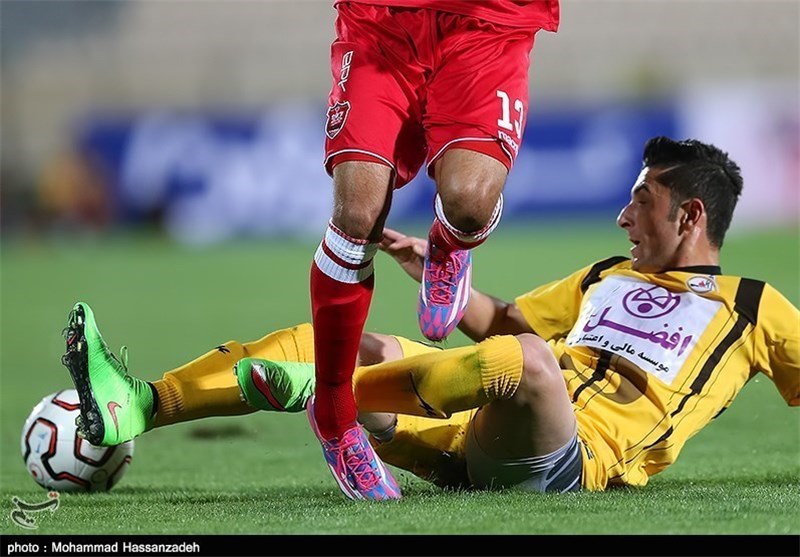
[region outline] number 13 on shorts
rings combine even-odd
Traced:
[[[514,132],[518,141],[521,140],[524,120],[524,104],[522,100],[518,99],[514,99],[513,103],[514,113],[514,119],[512,122],[511,104],[511,100],[506,92],[498,89],[496,93],[501,102],[501,118],[497,119],[497,124],[500,129]]]
[[[500,116],[497,120],[498,132],[498,136],[509,148],[513,150],[514,158],[518,154],[524,128],[525,104],[522,99],[516,98],[512,98],[506,91],[498,89],[496,95],[500,105]]]

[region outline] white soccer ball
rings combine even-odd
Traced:
[[[21,437],[21,449],[26,468],[33,479],[44,488],[57,491],[106,491],[112,488],[126,472],[132,460],[134,444],[132,440],[113,447],[98,447],[77,436],[76,417],[80,415],[78,393],[74,388],[53,393],[45,397],[35,406],[24,424]]]

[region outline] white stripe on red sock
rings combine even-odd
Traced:
[[[483,228],[471,233],[466,233],[459,230],[448,221],[444,212],[443,205],[440,196],[436,194],[434,209],[436,217],[444,227],[448,231],[461,242],[469,244],[480,244],[495,230],[499,223],[502,215],[503,203],[503,195],[501,193],[495,206],[489,221]]]
[[[357,283],[362,282],[372,275],[374,270],[373,259],[378,249],[378,244],[350,237],[340,230],[330,221],[326,234],[315,253],[314,260],[319,269],[326,275],[339,282],[348,283]]]

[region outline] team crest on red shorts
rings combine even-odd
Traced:
[[[326,135],[332,140],[341,130],[344,126],[350,109],[350,104],[347,100],[343,102],[338,102],[327,109]]]

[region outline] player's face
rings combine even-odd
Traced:
[[[629,239],[633,244],[631,250],[632,268],[637,271],[650,273],[663,271],[673,267],[676,260],[680,240],[678,219],[669,219],[671,199],[670,190],[657,182],[658,171],[645,166],[631,189],[631,201],[621,210],[616,223],[627,232]]]

